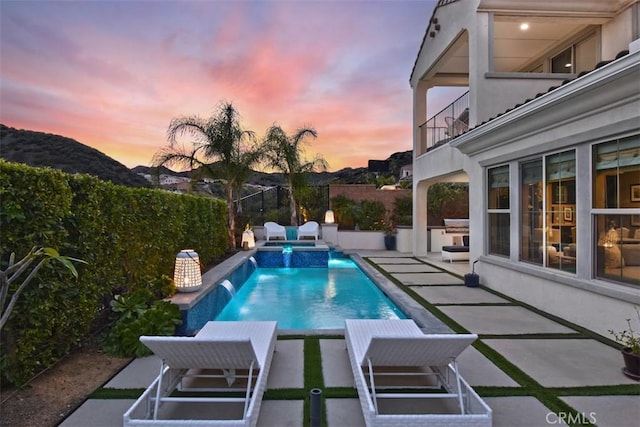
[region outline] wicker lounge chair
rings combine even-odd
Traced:
[[[139,339],[158,356],[162,362],[159,375],[122,418],[125,426],[256,426],[257,420],[276,343],[276,321],[254,322],[228,322],[214,321],[207,323],[195,337],[174,337],[144,336]],[[197,395],[174,395],[175,390],[197,392]]]
[[[298,227],[297,232],[297,240],[301,240],[304,237],[312,237],[316,240],[320,239],[319,238],[319,232],[320,228],[318,223],[315,221],[309,221]]]
[[[454,426],[491,426],[492,411],[459,374],[455,358],[478,337],[472,334],[424,334],[412,320],[345,320],[345,337],[351,365],[366,426],[398,426],[421,425]]]
[[[265,222],[264,225],[265,236],[265,240],[270,241],[268,240],[280,237],[284,240],[287,240],[286,232],[286,228],[274,222]]]

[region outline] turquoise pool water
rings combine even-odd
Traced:
[[[343,329],[345,319],[389,319],[406,318],[405,314],[349,259],[332,259],[329,263],[329,268],[257,268],[230,300],[215,320],[277,320],[279,329]]]

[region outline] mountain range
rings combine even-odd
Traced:
[[[73,139],[58,135],[27,130],[20,130],[0,124],[0,157],[8,161],[27,164],[36,167],[51,167],[69,173],[86,173],[116,184],[132,187],[151,187],[150,182],[141,175],[153,173],[152,168],[145,166],[137,166],[131,169],[99,151]],[[309,174],[309,184],[320,185],[336,182],[351,184],[368,182],[372,175],[368,168],[345,168],[335,172],[321,172]],[[384,161],[374,161],[378,167],[381,163],[388,165],[388,172],[382,174],[398,177],[400,168],[412,162],[412,150],[394,153]],[[254,171],[249,179],[248,184],[267,186],[281,185],[285,182],[281,173],[267,173]],[[188,177],[191,172],[177,172],[161,167],[160,174]]]

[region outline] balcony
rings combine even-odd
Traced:
[[[467,91],[449,105],[433,116],[423,124],[419,126],[420,134],[419,154],[422,154],[435,147],[446,143],[467,131],[469,127],[469,92]]]

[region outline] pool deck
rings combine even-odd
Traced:
[[[622,359],[620,352],[558,318],[531,309],[525,305],[483,288],[466,288],[462,278],[470,270],[467,262],[441,262],[439,253],[422,259],[391,251],[354,251],[373,272],[391,283],[395,281],[407,286],[418,302],[425,303],[449,322],[480,336],[476,344],[463,352],[458,361],[462,376],[474,387],[493,410],[493,426],[541,426],[574,424],[577,415],[600,426],[624,427],[637,425],[640,414],[640,384],[621,374]],[[269,391],[278,389],[299,390],[299,396],[306,396],[310,387],[330,391],[335,388],[353,388],[354,384],[344,340],[340,334],[327,336],[324,330],[320,337],[279,336],[267,385],[267,390],[257,425],[265,427],[304,426],[310,424],[304,417],[304,397],[289,400],[269,399]],[[87,400],[59,425],[64,427],[79,426],[122,426],[122,414],[135,402],[130,398],[92,399]],[[146,388],[157,375],[160,363],[155,356],[134,360],[100,389],[122,390]],[[326,424],[331,427],[363,427],[364,422],[357,397],[330,397],[323,400]],[[322,362],[322,384],[304,384],[305,363],[304,352],[305,340],[317,340]],[[450,328],[425,309],[425,319],[419,323],[425,332],[434,332],[434,328]],[[394,286],[399,293],[408,294]]]

